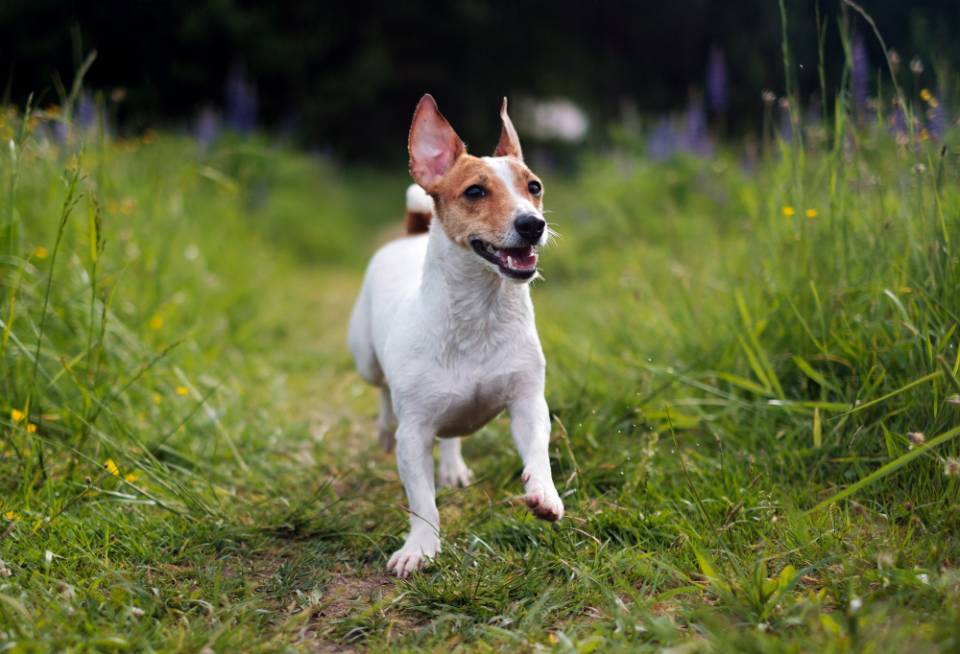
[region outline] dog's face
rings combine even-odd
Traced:
[[[543,183],[525,166],[516,132],[508,115],[506,98],[501,108],[502,130],[499,143],[492,157],[477,157],[467,154],[465,146],[438,109],[431,95],[425,95],[418,104],[409,135],[410,170],[414,180],[434,198],[437,217],[450,240],[483,261],[502,276],[519,281],[527,281],[535,277],[539,246],[544,245],[548,232],[543,215]]]

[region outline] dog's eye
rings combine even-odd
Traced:
[[[479,185],[472,185],[465,190],[463,195],[469,199],[473,200],[482,198],[486,196],[487,192],[485,188]]]
[[[540,182],[534,180],[528,183],[528,189],[532,196],[539,196],[542,191],[542,187]]]

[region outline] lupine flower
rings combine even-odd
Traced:
[[[933,138],[939,141],[944,137],[946,130],[946,117],[944,109],[940,104],[935,96],[928,92],[929,97],[925,99],[928,105],[927,116],[927,127],[930,134]]]
[[[900,102],[895,98],[893,102],[893,114],[890,120],[890,132],[895,136],[898,143],[903,144],[907,142],[908,138],[907,122],[906,115]]]
[[[706,88],[707,98],[711,109],[715,112],[721,114],[725,112],[728,104],[728,77],[724,54],[718,47],[714,46],[710,51],[707,64],[706,79]]]
[[[851,74],[851,88],[854,106],[858,113],[862,113],[865,108],[867,96],[869,76],[869,65],[866,48],[863,39],[858,33],[853,36],[852,51]]]
[[[668,118],[661,118],[656,121],[647,138],[646,151],[648,156],[654,160],[663,160],[669,158],[676,152],[678,145],[676,137],[676,131]]]
[[[243,65],[237,64],[231,70],[226,81],[226,121],[230,128],[242,133],[251,132],[255,127],[258,101],[255,87],[247,77]]]
[[[202,109],[197,119],[194,131],[194,136],[201,150],[205,152],[219,136],[221,129],[221,121],[219,116],[215,110],[209,107]]]
[[[80,129],[87,130],[93,128],[96,124],[97,119],[96,112],[96,106],[92,96],[88,91],[84,90],[81,94],[76,109],[74,119],[75,123]]]
[[[778,104],[780,112],[780,134],[783,141],[787,142],[792,141],[793,135],[793,127],[790,103],[789,98],[781,97]]]
[[[701,98],[692,98],[684,117],[684,131],[683,139],[685,148],[694,154],[707,155],[712,152],[712,147],[707,130],[706,112]]]

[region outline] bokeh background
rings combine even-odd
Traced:
[[[796,1],[263,3],[230,0],[69,2],[0,0],[0,651],[369,652],[960,652],[960,40],[960,2],[924,0]],[[428,90],[475,153],[489,153],[497,140],[499,98],[507,94],[528,161],[544,182],[549,219],[559,234],[542,253],[543,277],[531,288],[548,369],[546,394],[553,421],[549,461],[568,513],[558,525],[535,520],[522,501],[521,465],[504,415],[463,443],[477,483],[439,492],[444,552],[421,576],[398,582],[384,572],[409,523],[394,459],[377,448],[377,392],[359,379],[345,344],[346,323],[372,251],[402,232],[407,130],[414,104]]]
[[[91,50],[99,54],[86,77],[88,88],[98,90],[119,131],[136,133],[150,127],[167,126],[195,132],[200,139],[213,139],[221,126],[241,131],[258,128],[288,137],[303,147],[346,159],[392,165],[405,161],[404,138],[414,103],[423,92],[432,91],[467,142],[485,150],[496,141],[494,117],[501,95],[516,100],[527,139],[605,142],[616,136],[606,126],[684,111],[723,135],[758,133],[764,107],[760,94],[765,88],[783,94],[784,74],[778,6],[773,0],[641,2],[522,1],[506,3],[464,2],[246,2],[238,0],[151,0],[91,2],[46,0],[7,0],[0,4],[0,76],[7,101],[20,105],[34,92],[40,105],[58,102],[55,79],[68,82]],[[926,63],[931,79],[924,83],[941,96],[960,59],[960,4],[952,0],[866,0],[864,4],[906,66],[915,56]],[[823,19],[825,61],[837,62],[846,56],[835,26],[847,9],[829,0],[787,0],[799,99],[819,108],[817,14]],[[861,22],[853,35],[864,90],[886,66],[879,46]],[[843,69],[829,65],[825,71],[829,102]]]

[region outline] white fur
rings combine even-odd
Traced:
[[[432,220],[428,234],[404,238],[385,245],[372,258],[350,320],[349,344],[361,377],[382,389],[380,428],[382,441],[389,447],[394,426],[398,468],[410,504],[410,531],[402,548],[391,557],[388,568],[404,577],[440,552],[439,517],[436,506],[432,450],[434,439],[442,436],[440,451],[439,481],[443,484],[469,484],[472,475],[462,459],[457,438],[477,431],[504,410],[509,410],[514,440],[522,460],[527,503],[540,518],[560,519],[564,508],[552,480],[548,454],[550,423],[544,392],[545,363],[536,329],[528,284],[504,278],[475,253],[451,242],[439,220]]]
[[[494,172],[503,182],[509,192],[514,204],[516,214],[525,213],[531,213],[539,215],[539,211],[535,208],[528,198],[519,193],[516,186],[516,179],[513,170],[509,164],[508,160],[502,157],[483,157],[482,159]]]
[[[406,195],[406,207],[409,211],[432,214],[434,206],[433,199],[428,195],[424,189],[417,184],[412,184],[407,188]]]

